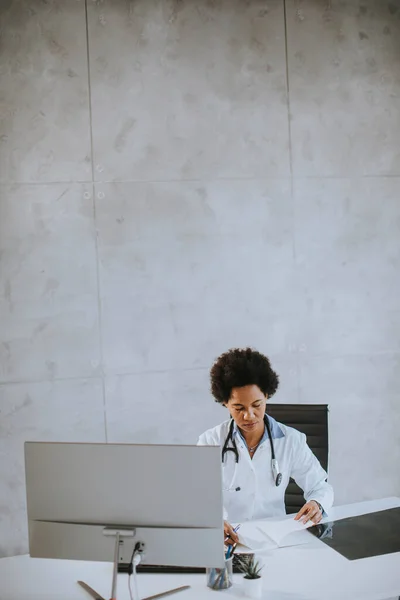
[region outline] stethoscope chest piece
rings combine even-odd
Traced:
[[[281,484],[282,478],[282,473],[280,472],[278,462],[276,458],[273,458],[271,462],[272,468],[272,472],[276,487],[277,487]]]

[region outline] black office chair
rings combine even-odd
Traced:
[[[320,462],[322,467],[327,471],[328,463],[328,409],[327,405],[302,404],[275,404],[267,403],[267,414],[279,422],[296,429],[303,433],[307,436],[307,443]],[[291,478],[285,493],[285,505],[287,514],[297,513],[305,503],[303,492]]]

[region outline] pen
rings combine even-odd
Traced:
[[[237,546],[236,542],[235,544],[229,546],[226,555],[226,560],[228,560],[233,554]]]
[[[233,530],[235,533],[239,530],[240,526],[240,524],[236,526]],[[225,539],[226,542],[230,537],[230,535],[228,535]]]
[[[232,557],[236,549],[237,545],[237,543],[236,543],[231,547],[231,551],[229,555],[229,558]]]
[[[234,544],[229,544],[228,547],[225,557],[225,560],[229,559],[234,550],[233,547],[234,545],[235,549],[237,544],[236,543]],[[239,529],[240,527],[240,523],[233,531],[236,533]],[[226,541],[231,537],[229,536],[227,536],[225,540]]]

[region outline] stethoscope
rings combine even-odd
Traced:
[[[233,482],[236,477],[237,465],[239,461],[239,453],[233,433],[234,429],[234,420],[232,419],[230,423],[228,434],[222,449],[222,462],[224,465],[227,452],[233,452],[235,457],[235,468],[231,484],[228,489],[228,491],[240,491],[240,487],[233,488]],[[280,486],[282,479],[282,472],[280,474],[278,462],[275,456],[274,446],[272,436],[269,420],[266,414],[264,417],[264,422],[266,427],[271,448],[271,465],[273,478],[276,486]],[[231,446],[228,445],[231,441]]]

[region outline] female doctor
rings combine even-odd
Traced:
[[[326,482],[327,474],[307,444],[305,434],[278,422],[266,415],[266,402],[277,391],[279,380],[277,375],[272,369],[268,358],[254,349],[230,349],[219,357],[211,368],[211,391],[216,401],[227,408],[231,418],[214,428],[203,433],[198,440],[198,445],[220,445],[223,474],[224,533],[237,543],[238,537],[229,523],[285,515],[284,494],[291,476],[302,489],[306,503],[295,516],[296,520],[320,522],[323,512],[327,513],[333,505],[333,488]]]

